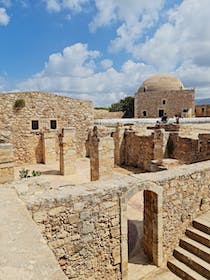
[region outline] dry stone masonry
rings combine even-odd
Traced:
[[[93,107],[92,102],[80,100],[58,95],[40,92],[19,92],[15,93],[0,94],[0,127],[1,133],[7,134],[7,141],[13,144],[15,160],[17,162],[40,163],[56,158],[58,161],[59,157],[59,142],[58,135],[64,127],[74,127],[77,141],[76,144],[76,151],[79,156],[85,156],[85,142],[87,135],[88,129],[93,126]],[[16,104],[22,104],[19,108]]]
[[[7,143],[0,143],[0,184],[8,182],[12,182],[14,179],[14,160],[13,151],[13,147],[11,144]]]
[[[104,181],[100,181],[74,186],[62,186],[56,189],[48,187],[45,182],[40,179],[28,179],[23,183],[33,185],[33,191],[20,183],[14,183],[20,197],[24,200],[34,219],[57,259],[69,279],[127,279],[128,255],[127,210],[127,202],[134,195],[140,191],[144,191],[144,246],[149,258],[158,266],[163,265],[171,255],[174,248],[178,243],[179,238],[183,236],[185,229],[196,216],[210,209],[210,175],[209,162],[207,161],[187,166],[180,166],[168,171],[138,174],[131,176],[122,175],[115,179]]]

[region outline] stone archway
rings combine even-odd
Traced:
[[[128,236],[127,213],[127,203],[129,199],[137,193],[143,190],[144,192],[144,243],[144,250],[147,255],[150,259],[154,265],[159,266],[162,264],[162,188],[159,186],[151,182],[146,183],[148,184],[140,184],[139,186],[135,186],[126,192],[121,198],[121,258],[122,262],[121,263],[122,279],[125,280],[128,278]]]

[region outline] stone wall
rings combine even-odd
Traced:
[[[170,91],[155,91],[137,92],[135,96],[135,118],[155,118],[159,117],[159,110],[166,112],[169,117],[174,117],[175,114],[185,117],[190,117],[194,116],[194,90],[174,90]],[[144,111],[146,112],[146,116],[144,115]],[[186,112],[184,111],[189,110]]]
[[[108,110],[98,109],[94,109],[94,119],[118,119],[123,117],[124,113],[125,112],[109,112]]]
[[[195,108],[195,116],[198,117],[209,117],[210,115],[210,104],[206,104],[202,105],[196,105]]]
[[[127,280],[128,245],[127,234],[127,201],[138,192],[144,190],[146,195],[145,215],[153,221],[144,229],[147,252],[152,255],[155,265],[161,265],[170,257],[174,248],[183,234],[185,229],[193,219],[201,213],[210,209],[210,174],[209,161],[185,166],[179,166],[170,171],[165,171],[153,173],[134,174],[130,176],[122,175],[114,180],[100,181],[74,186],[62,186],[58,189],[52,188],[45,183],[40,182],[41,178],[31,178],[13,183],[21,197],[26,203],[41,231],[64,271],[70,279],[122,279]],[[38,191],[34,188],[37,180]]]
[[[7,143],[0,143],[0,184],[10,182],[14,180],[14,164],[13,159],[14,161],[13,154],[13,147],[11,144]]]
[[[179,160],[184,163],[190,164],[191,163],[202,161],[210,159],[210,134],[200,134],[198,135],[198,139],[193,139],[184,137],[180,137],[179,135],[172,133],[169,138],[167,146],[168,150],[169,157],[171,157]]]
[[[174,178],[164,181],[160,181],[159,183],[163,188],[163,205],[162,211],[163,225],[162,229],[163,239],[163,260],[167,261],[168,257],[172,254],[173,249],[178,245],[179,238],[183,236],[186,228],[192,220],[194,218],[199,215],[202,211],[206,211],[210,209],[210,170],[200,170],[200,171],[179,175]]]
[[[125,132],[124,139],[124,143],[122,143],[124,149],[122,153],[124,154],[124,164],[128,166],[138,167],[144,169],[153,158],[154,160],[154,144],[153,139],[154,141],[154,137],[153,135],[147,136],[139,136],[134,132],[136,131],[129,130],[131,131],[127,130]]]
[[[38,92],[20,92],[18,93],[12,93],[0,94],[0,129],[2,133],[7,133],[8,142],[12,143],[14,147],[14,151],[15,161],[35,163],[36,162],[43,162],[42,132],[45,132],[58,134],[63,127],[75,127],[76,131],[76,137],[77,141],[76,146],[77,152],[79,156],[85,156],[85,149],[84,145],[89,127],[93,126],[93,109],[92,102],[79,100],[53,94]],[[23,108],[17,109],[14,108],[15,100],[24,99],[25,105]],[[32,121],[38,121],[39,129],[32,129]],[[58,159],[59,143],[56,137],[56,145],[57,161]],[[52,122],[55,121],[56,128],[54,128]]]
[[[40,227],[44,236],[62,268],[69,279],[87,279],[91,280],[98,279],[121,279],[120,274],[120,234],[119,219],[120,215],[119,198],[117,194],[108,193],[103,195],[90,195],[83,197],[70,197],[62,201],[58,200],[54,205],[44,205],[40,208],[33,207],[32,211],[34,219]]]

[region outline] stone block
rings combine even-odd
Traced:
[[[12,146],[13,148],[12,144],[7,143],[5,144],[0,144],[0,163],[4,163],[13,162],[13,150]]]
[[[121,260],[120,249],[120,247],[115,247],[112,252],[113,262],[114,265],[119,264]]]

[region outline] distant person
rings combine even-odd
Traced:
[[[155,125],[155,129],[156,127],[157,129],[161,127],[160,121],[157,120]]]
[[[175,115],[175,123],[178,124],[179,124],[179,115]]]
[[[161,119],[161,120],[163,123],[167,123],[168,119],[168,117],[166,113],[164,113]]]

